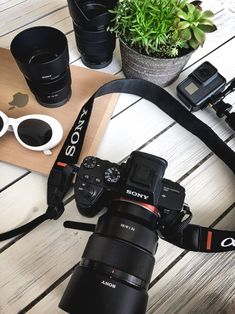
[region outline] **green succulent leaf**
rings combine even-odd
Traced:
[[[184,29],[180,31],[180,35],[181,39],[186,40],[184,41],[189,41],[191,38],[192,37],[190,29],[186,28],[187,29]]]
[[[190,46],[191,47],[196,50],[199,46],[199,45],[198,41],[194,38],[191,38],[188,42]]]
[[[197,9],[193,12],[193,17],[195,21],[196,19],[196,21],[200,19],[202,15],[201,11]]]
[[[213,21],[209,19],[201,18],[200,18],[199,22],[200,24],[213,26]]]
[[[178,23],[178,27],[176,28],[181,29],[185,29],[189,27],[190,25],[190,23],[186,21],[183,21]]]
[[[196,10],[195,6],[192,4],[188,4],[187,6],[189,14],[192,15],[193,15],[195,10]]]
[[[214,25],[200,25],[199,27],[202,31],[206,33],[210,33],[216,31],[217,29],[218,28]]]
[[[201,5],[202,3],[202,1],[193,1],[190,3],[197,7]]]
[[[179,9],[178,8],[177,15],[178,17],[184,20],[187,20],[188,18],[187,12],[186,14],[183,10]]]
[[[211,18],[215,15],[214,14],[212,11],[208,10],[205,10],[207,11],[202,12],[202,17],[205,18]]]
[[[198,27],[192,26],[192,30],[196,40],[198,41],[200,45],[204,45],[203,44],[205,40],[205,33],[200,29]]]

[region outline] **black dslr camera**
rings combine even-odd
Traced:
[[[105,314],[145,314],[148,298],[147,290],[150,282],[155,260],[154,255],[157,249],[158,237],[158,232],[162,230],[166,235],[168,227],[171,234],[175,232],[174,226],[179,224],[185,214],[184,200],[186,191],[179,184],[163,178],[167,163],[164,159],[137,151],[132,153],[127,162],[120,165],[93,157],[85,158],[77,174],[75,185],[75,198],[78,209],[83,215],[91,217],[105,207],[109,208],[99,219],[89,239],[79,264],[75,271],[59,305],[58,306],[69,313],[90,314],[100,313]]]
[[[207,107],[213,108],[219,118],[225,117],[225,122],[229,125],[231,129],[235,130],[235,112],[229,113],[232,109],[232,105],[223,101],[223,100],[227,95],[235,90],[235,78],[230,82],[229,86],[225,90],[226,83],[225,79],[212,64],[206,61],[197,68],[184,80],[177,86],[177,95],[182,101],[190,111],[197,111],[200,109],[204,109]]]
[[[152,205],[157,206],[158,210],[164,209],[173,210],[181,210],[185,195],[184,189],[179,184],[163,178],[164,173],[168,163],[162,158],[136,151],[132,153],[126,164],[119,165],[111,162],[94,157],[89,157],[85,158],[79,170],[75,184],[75,198],[78,209],[82,215],[90,217],[94,216],[103,208],[108,206],[110,202],[115,199],[122,198],[128,200],[136,201]]]

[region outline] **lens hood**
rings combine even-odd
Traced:
[[[68,67],[69,61],[68,45],[66,36],[59,30],[51,27],[43,26],[39,26],[30,28],[21,32],[15,36],[11,43],[10,50],[25,78],[32,81],[48,81],[53,79],[65,72],[67,67]]]
[[[72,18],[76,23],[77,24],[83,25],[90,28],[98,28],[102,26],[103,27],[107,26],[110,22],[112,15],[109,11],[110,9],[114,7],[117,2],[118,1],[102,1],[72,0],[68,0],[68,6],[70,14]]]
[[[86,0],[68,0],[68,5],[70,14],[73,20],[74,29],[77,48],[81,55],[82,62],[89,68],[98,69],[104,68],[112,62],[112,57],[116,42],[115,34],[110,33],[107,29],[109,25],[110,27],[113,14],[108,11],[114,7],[118,0],[112,1],[106,1],[102,0],[98,1]]]

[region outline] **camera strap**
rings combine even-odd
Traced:
[[[175,98],[162,88],[150,82],[139,79],[118,79],[105,84],[101,87],[93,94],[82,108],[73,126],[70,131],[60,152],[52,168],[48,178],[47,189],[47,197],[48,207],[46,213],[40,216],[31,222],[23,226],[0,235],[0,241],[8,239],[19,234],[27,232],[47,219],[58,219],[62,214],[64,210],[63,199],[66,194],[72,185],[73,179],[77,171],[76,164],[80,155],[90,117],[91,116],[94,99],[100,96],[112,93],[123,93],[132,94],[146,99],[153,103],[191,133],[198,137],[203,142],[235,173],[235,154],[233,150],[227,146],[209,126],[204,123],[180,104]],[[235,231],[222,231],[190,224],[173,237],[163,233],[163,239],[187,250],[210,252],[218,252],[235,250]]]

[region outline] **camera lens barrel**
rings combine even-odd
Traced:
[[[151,212],[139,205],[131,202],[121,201],[113,201],[108,212],[99,218],[95,231],[90,237],[86,246],[80,264],[75,270],[59,305],[58,306],[69,313],[94,314],[98,313],[107,314],[120,314],[124,313],[133,314],[145,314],[148,298],[147,290],[150,281],[155,261],[154,256],[157,246],[158,237],[154,227],[158,219],[157,215]]]
[[[39,81],[31,81],[26,79],[27,83],[30,88],[30,89],[35,96],[38,102],[46,107],[53,107],[53,103],[57,108],[61,102],[61,106],[64,102],[68,101],[71,95],[71,77],[70,70],[69,68],[62,74],[56,79],[49,81],[37,82]]]
[[[89,68],[98,69],[106,67],[107,65],[111,63],[112,59],[113,50],[115,49],[115,35],[108,32],[104,29],[96,30],[90,30],[85,27],[78,25],[74,24],[75,36],[77,47],[81,55],[82,62]]]
[[[43,26],[28,28],[15,36],[11,43],[11,52],[16,61],[18,66],[25,78],[29,87],[34,94],[38,102],[43,105],[49,107],[56,107],[65,103],[71,97],[71,77],[69,67],[69,58],[67,38],[62,32],[55,28]]]
[[[70,14],[73,20],[73,23],[77,48],[81,55],[82,62],[89,68],[98,69],[105,67],[112,61],[112,56],[116,41],[115,35],[110,33],[107,29],[111,22],[113,15],[108,11],[115,5],[117,1],[89,1],[85,0],[81,1],[77,0],[68,0],[68,5]]]

